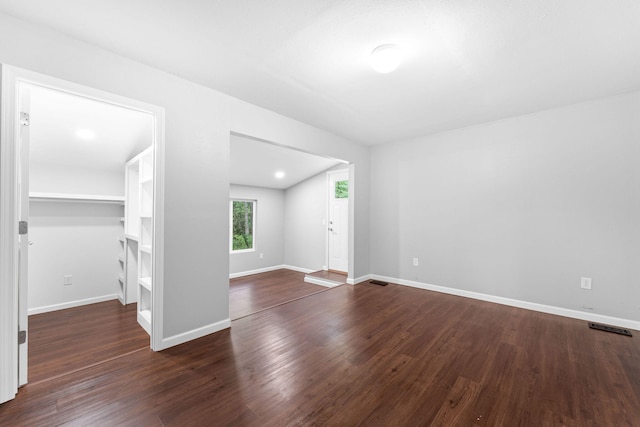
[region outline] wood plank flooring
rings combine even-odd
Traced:
[[[230,301],[230,318],[234,320],[295,299],[326,290],[325,287],[304,282],[304,273],[283,269],[232,279],[230,281],[229,297]]]
[[[138,324],[136,318],[136,304],[123,305],[117,299],[105,302],[29,316],[28,378],[31,384],[84,368],[136,350],[149,347],[149,336]]]
[[[0,406],[0,425],[16,426],[83,425],[206,426],[217,425],[276,426],[332,425],[349,426],[414,426],[418,425],[477,426],[636,426],[640,425],[640,333],[631,338],[589,329],[586,322],[391,284],[385,287],[365,283],[354,286],[339,286],[233,321],[232,328],[158,353],[144,349],[96,366],[23,388],[16,399]]]

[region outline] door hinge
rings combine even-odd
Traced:
[[[18,330],[18,345],[26,343],[27,333],[28,332],[24,330],[20,330],[19,332]]]
[[[20,124],[23,126],[29,126],[30,124],[30,115],[27,113],[21,112],[20,115]]]
[[[19,235],[26,235],[28,232],[28,222],[26,221],[19,221]]]

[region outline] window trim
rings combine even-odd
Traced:
[[[257,220],[257,200],[255,199],[231,198],[229,205],[229,254],[235,254],[253,252],[257,250],[256,228]],[[243,249],[233,250],[233,202],[250,202],[253,206],[252,210],[253,214],[252,227],[252,248],[247,249]]]

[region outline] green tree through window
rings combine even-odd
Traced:
[[[348,183],[347,179],[342,181],[336,181],[335,184],[335,198],[348,198]]]
[[[255,201],[248,201],[232,200],[232,250],[235,251],[253,249],[254,247],[254,221]]]

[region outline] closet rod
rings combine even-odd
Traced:
[[[124,196],[98,195],[76,194],[53,193],[31,192],[29,194],[29,199],[35,201],[54,201],[83,202],[106,203],[124,204],[125,199]]]

